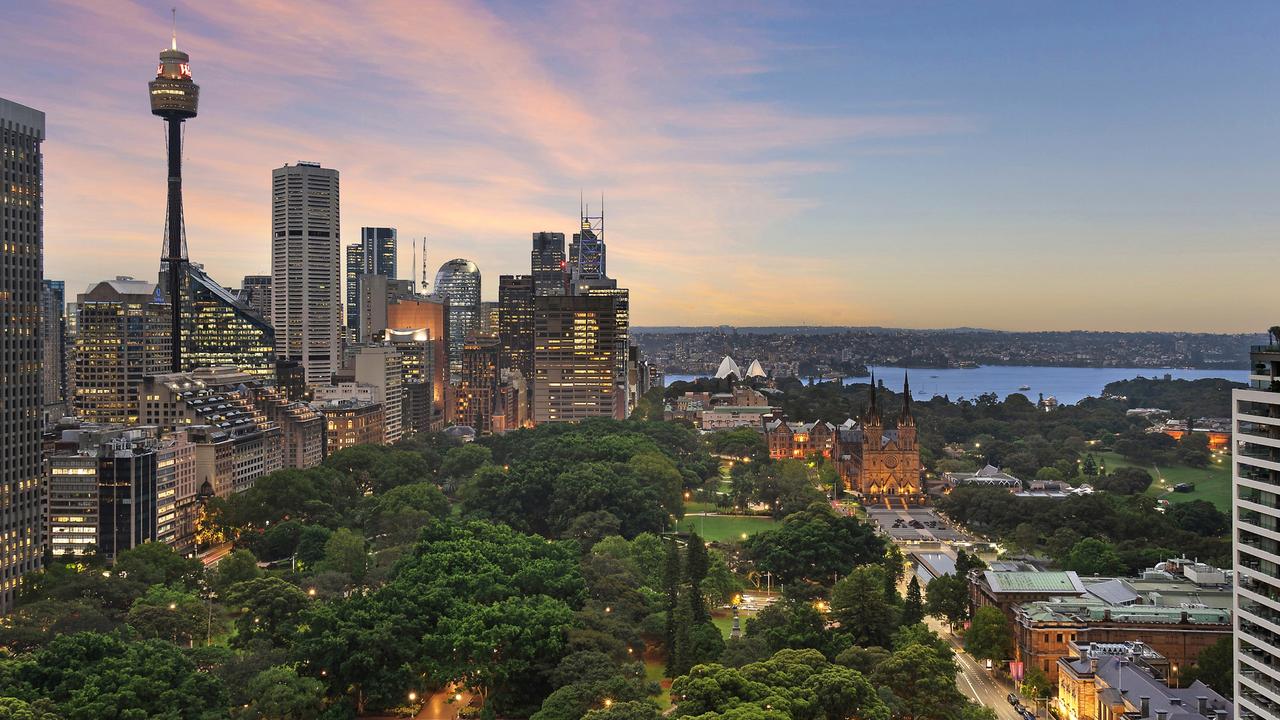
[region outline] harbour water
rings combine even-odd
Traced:
[[[971,398],[992,391],[1002,398],[1010,394],[1021,392],[1034,402],[1042,392],[1045,397],[1054,396],[1060,403],[1073,404],[1086,397],[1100,395],[1105,385],[1113,381],[1137,378],[1163,378],[1167,375],[1177,379],[1225,378],[1237,382],[1247,382],[1247,370],[1166,369],[1154,368],[1103,368],[1024,366],[997,366],[993,365],[967,369],[941,369],[913,368],[909,370],[913,395],[922,399],[937,395],[947,395],[950,399]],[[883,379],[886,387],[897,391],[901,386],[904,367],[874,367],[877,380]],[[666,382],[691,381],[697,377],[692,375],[666,375]],[[844,378],[845,384],[866,383],[868,378]],[[1030,390],[1019,390],[1026,385]]]

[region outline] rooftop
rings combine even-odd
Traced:
[[[1086,590],[1075,571],[1049,571],[1045,572],[1023,571],[1001,572],[988,570],[983,573],[989,587],[996,593],[1047,593],[1082,594]]]

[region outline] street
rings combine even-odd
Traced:
[[[472,700],[472,694],[460,688],[442,690],[432,695],[424,704],[421,710],[415,716],[415,720],[454,720],[459,717],[459,713]]]
[[[930,626],[944,638],[956,651],[955,657],[959,670],[957,677],[957,685],[965,696],[978,703],[993,709],[1000,720],[1023,720],[1007,701],[1007,695],[1013,689],[996,682],[982,664],[962,649],[957,639],[930,618]]]

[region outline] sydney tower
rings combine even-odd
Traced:
[[[168,180],[165,264],[166,268],[167,293],[172,309],[171,332],[171,372],[181,372],[181,289],[187,261],[184,232],[182,194],[181,155],[184,121],[197,115],[199,87],[192,81],[188,55],[176,48],[176,23],[171,47],[159,53],[160,62],[156,78],[149,83],[151,109],[153,114],[165,119],[167,128]]]

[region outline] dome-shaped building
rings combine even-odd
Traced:
[[[481,288],[481,274],[476,264],[469,260],[460,258],[447,261],[439,268],[435,280],[435,292],[448,302],[448,351],[451,376],[461,375],[461,353],[466,339],[475,334],[479,327]]]

